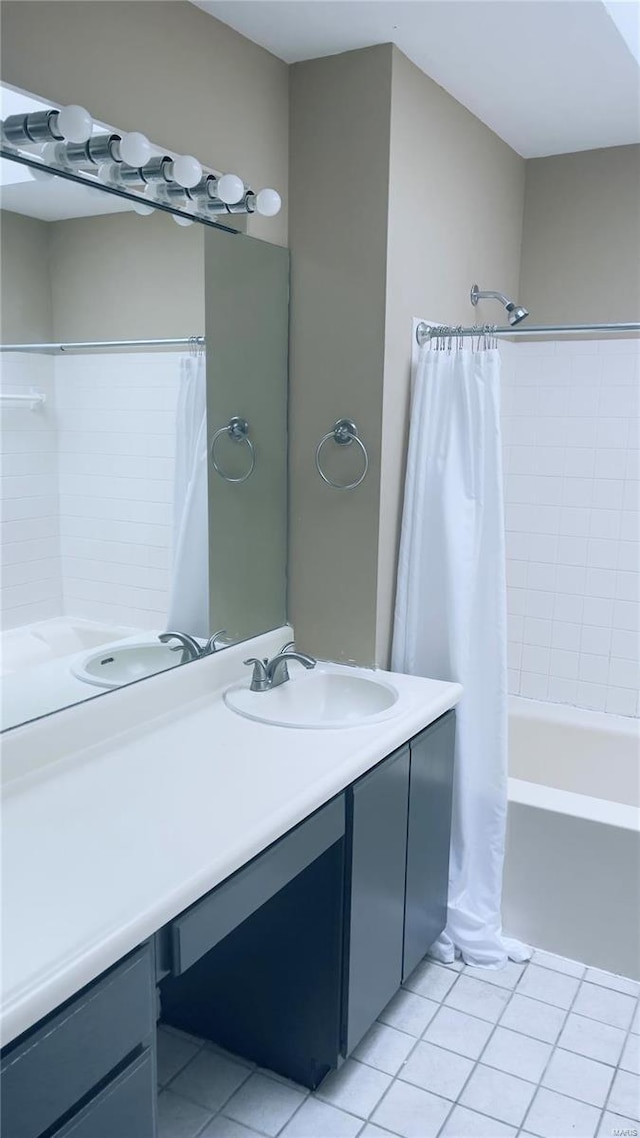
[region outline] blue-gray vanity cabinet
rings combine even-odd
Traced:
[[[155,1082],[153,1055],[151,1050],[147,1049],[93,1097],[89,1103],[75,1114],[71,1120],[55,1131],[51,1138],[155,1138],[155,1100],[157,1092]]]
[[[409,812],[408,816],[403,980],[411,973],[443,930],[446,923],[454,761],[455,713],[451,710],[414,738],[410,745]]]
[[[347,794],[347,862],[350,867],[346,906],[344,1025],[345,1053],[351,1052],[398,989],[402,979],[409,774],[409,747],[405,746],[355,783]]]
[[[80,1111],[95,1106],[96,1118],[113,1116],[119,1118],[118,1138],[153,1138],[155,1121],[155,1096],[153,1092],[153,1041],[155,1029],[155,990],[150,947],[145,944],[4,1050],[0,1067],[0,1113],[2,1138],[37,1138],[44,1133],[77,1134],[71,1127]],[[123,1075],[144,1052],[148,1060],[142,1066],[144,1077],[131,1069],[132,1078],[112,1087],[113,1093],[103,1107],[93,1098],[111,1085],[109,1081]],[[97,1122],[93,1129],[77,1129],[78,1137],[101,1135]]]

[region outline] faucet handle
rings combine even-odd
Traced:
[[[210,654],[216,652],[218,649],[217,641],[222,640],[220,647],[226,647],[230,641],[224,640],[222,639],[227,636],[226,629],[219,629],[210,636],[204,650],[204,654]]]
[[[268,663],[267,659],[262,660],[255,658],[250,658],[242,662],[248,666],[253,665],[253,671],[251,683],[251,691],[262,691],[267,690],[270,686],[270,680],[267,667]]]

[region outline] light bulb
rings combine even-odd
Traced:
[[[270,217],[277,215],[281,208],[281,198],[278,192],[271,188],[264,188],[258,192],[255,198],[256,211],[263,216]]]
[[[68,105],[57,112],[57,128],[65,140],[77,143],[86,142],[91,137],[93,125],[92,117],[83,107],[76,105]]]
[[[64,166],[65,151],[64,146],[57,142],[48,142],[43,147],[41,153],[42,160],[48,165],[57,166]]]
[[[243,198],[245,191],[245,186],[241,179],[235,174],[224,174],[217,180],[216,191],[216,196],[223,202],[230,205],[238,203]]]
[[[123,161],[130,166],[140,168],[148,161],[152,154],[152,145],[144,134],[134,131],[124,134],[120,142],[120,154]]]
[[[147,216],[152,214],[156,211],[152,205],[147,205],[141,201],[137,202],[133,205],[133,209],[139,216]]]
[[[177,214],[172,214],[173,219],[176,224],[182,227],[186,227],[194,224],[194,220]]]
[[[172,161],[172,178],[180,185],[185,188],[191,188],[197,185],[203,174],[202,167],[199,161],[194,157],[190,155],[183,155]]]

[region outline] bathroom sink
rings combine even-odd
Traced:
[[[224,692],[224,701],[229,708],[241,716],[275,726],[308,729],[325,729],[363,726],[395,714],[394,707],[398,700],[398,692],[389,684],[372,676],[366,677],[359,673],[352,674],[350,669],[322,667],[300,674],[295,673],[292,666],[290,680],[266,692],[250,692],[249,680]]]
[[[116,688],[134,681],[177,666],[181,661],[181,654],[173,652],[169,646],[159,643],[146,642],[111,646],[105,645],[71,665],[72,674],[77,678],[89,684],[108,689]]]

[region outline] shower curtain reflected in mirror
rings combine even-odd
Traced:
[[[478,343],[447,337],[421,349],[413,400],[399,565],[392,662],[393,670],[461,683],[464,690],[457,712],[453,814],[447,928],[430,951],[439,960],[451,962],[457,952],[468,964],[500,968],[508,958],[523,960],[531,954],[525,945],[502,937],[500,912],[507,803],[507,715],[505,551],[500,426],[500,359],[496,347],[488,347],[483,336]]]
[[[207,469],[206,392],[205,354],[199,350],[196,355],[184,356],[180,362],[180,385],[177,408],[174,489],[173,548],[171,586],[167,628],[207,639],[210,633],[209,608],[209,559]]]

